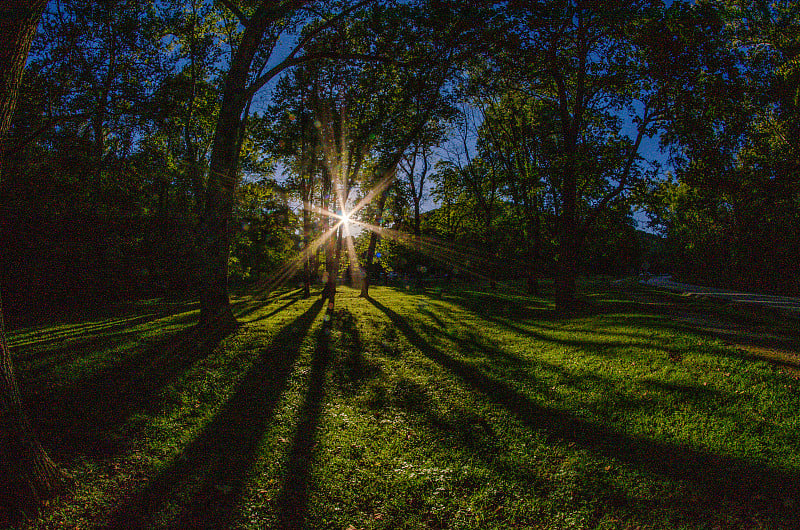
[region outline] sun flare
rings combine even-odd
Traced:
[[[350,220],[351,222],[350,216],[352,215],[353,211],[349,211],[351,212],[342,212],[341,219],[342,224],[347,230],[350,226]]]

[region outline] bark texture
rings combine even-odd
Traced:
[[[225,326],[235,325],[236,321],[230,306],[228,287],[228,262],[231,230],[230,226],[238,177],[238,164],[248,106],[256,90],[289,64],[286,60],[249,86],[251,70],[254,60],[270,27],[277,21],[307,4],[310,0],[289,0],[285,2],[272,2],[265,0],[260,2],[252,16],[241,21],[246,25],[241,40],[232,59],[223,88],[223,95],[212,146],[212,152],[209,167],[204,213],[198,231],[201,253],[200,276],[200,325],[215,323]]]
[[[58,491],[63,484],[65,476],[51,460],[39,442],[24,411],[15,377],[5,331],[2,303],[0,298],[0,511],[23,509]],[[16,105],[18,93],[28,54],[41,15],[47,0],[17,0],[13,2],[6,2],[0,8],[0,178],[2,170],[3,148]]]
[[[199,228],[201,254],[200,277],[201,281],[200,302],[200,325],[218,323],[225,325],[236,321],[230,306],[228,288],[228,258],[230,242],[230,224],[232,216],[235,190],[238,179],[237,171],[244,111],[250,98],[245,94],[253,60],[263,40],[266,30],[278,14],[268,7],[269,2],[264,2],[250,19],[232,61],[225,82],[222,101],[214,137],[209,170],[204,213]]]

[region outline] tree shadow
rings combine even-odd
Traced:
[[[334,379],[338,380],[340,389],[352,389],[366,378],[375,374],[376,368],[368,363],[363,356],[363,345],[354,315],[346,309],[339,309],[333,313],[333,319],[329,328],[323,327],[318,333],[316,346],[311,365],[307,392],[300,410],[295,434],[291,444],[284,477],[281,490],[277,498],[278,518],[278,527],[284,529],[299,529],[310,528],[306,520],[309,495],[313,485],[310,479],[313,466],[313,451],[318,438],[318,431],[325,394],[324,390],[328,371],[332,369]],[[332,358],[330,352],[330,330],[340,331],[337,349],[342,354]]]
[[[369,299],[372,304],[383,312],[408,341],[430,359],[457,376],[466,384],[492,402],[506,409],[528,426],[541,432],[553,440],[577,445],[594,453],[615,459],[642,471],[676,481],[690,483],[695,486],[706,510],[713,510],[723,503],[749,507],[781,523],[787,522],[800,523],[797,514],[784,504],[785,499],[800,496],[800,474],[785,472],[739,458],[713,454],[697,449],[627,434],[583,419],[568,412],[534,403],[525,395],[509,384],[492,378],[473,366],[446,354],[430,344],[400,315],[373,299]]]
[[[19,349],[20,358],[34,365],[21,370],[23,398],[32,419],[54,457],[61,461],[69,461],[84,455],[94,459],[106,459],[125,452],[140,428],[130,419],[142,413],[153,414],[165,405],[164,389],[179,378],[193,365],[210,354],[220,342],[236,330],[236,326],[189,326],[197,317],[195,312],[160,311],[104,323],[76,324],[50,338],[36,331],[23,335],[24,339],[33,341]],[[158,340],[148,340],[141,329],[127,329],[133,326],[142,326],[171,315],[169,326],[187,326],[179,332],[161,332]],[[51,372],[59,370],[68,376],[69,363],[80,364],[96,363],[102,366],[86,374],[72,377],[63,385],[48,383],[53,380]],[[232,303],[236,317],[244,318],[263,307],[264,301]],[[299,291],[286,306],[299,300]],[[93,333],[88,338],[79,335]]]
[[[552,309],[535,310],[531,313],[517,297],[504,307],[498,306],[496,301],[504,299],[501,293],[474,293],[469,296],[455,296],[449,301],[481,315],[483,319],[513,331],[541,340],[565,345],[580,346],[582,341],[560,339],[520,326],[515,321],[533,318],[536,328],[549,328],[544,322],[568,321],[574,318],[603,315],[604,321],[629,325],[647,319],[647,329],[657,328],[690,332],[697,337],[719,341],[738,350],[734,353],[718,347],[719,355],[762,361],[800,374],[800,335],[790,322],[777,322],[776,319],[754,314],[750,308],[720,313],[719,302],[707,302],[677,297],[674,293],[648,292],[627,292],[618,287],[587,303],[585,311],[558,314]],[[614,331],[613,336],[625,336],[644,340],[648,348],[663,350],[671,360],[679,361],[685,352],[668,344],[656,344],[647,340],[648,333],[629,333]],[[631,346],[632,342],[600,342],[594,349],[595,353],[619,346]],[[631,299],[602,299],[607,294],[631,296]],[[595,329],[585,329],[586,334],[600,335],[605,333]],[[622,312],[636,314],[636,316],[626,315],[623,320],[614,316]]]
[[[317,301],[304,313],[278,333],[265,351],[238,381],[230,397],[197,436],[180,454],[142,489],[113,512],[106,523],[104,528],[151,528],[159,514],[171,520],[168,526],[178,528],[227,528],[232,526],[239,500],[246,484],[247,475],[257,457],[257,450],[276,406],[285,388],[292,368],[298,356],[302,341],[322,308],[322,301]]]
[[[640,313],[639,319],[645,315],[659,318],[647,322],[648,327],[688,332],[700,338],[716,340],[737,350],[733,352],[720,348],[720,355],[762,361],[800,373],[800,335],[796,320],[777,316],[756,307],[729,306],[718,300],[707,301],[684,297],[671,292],[663,292],[656,289],[629,286],[626,290],[618,286],[615,291],[631,299],[615,303],[623,310],[634,310]]]
[[[289,301],[265,315],[259,316],[251,320],[248,320],[247,323],[250,324],[268,319],[284,310],[293,305],[302,299],[301,294],[296,296],[292,297]],[[237,314],[237,318],[242,318],[242,316]]]
[[[364,356],[364,346],[355,315],[346,309],[337,310],[336,326],[341,333],[339,338],[341,352],[333,361],[333,377],[340,391],[351,394],[357,392],[359,388],[365,381],[380,373],[380,369]]]
[[[173,314],[189,311],[196,308],[197,302],[190,299],[179,299],[168,301],[163,299],[156,302],[145,300],[105,303],[101,303],[95,300],[84,304],[65,307],[58,305],[47,305],[37,308],[37,312],[14,315],[13,307],[8,308],[12,315],[6,315],[7,332],[23,332],[27,329],[34,328],[34,332],[39,328],[49,329],[53,326],[66,327],[80,327],[85,326],[87,321],[92,321],[114,319],[133,319],[142,317],[147,318],[154,315],[156,319]],[[162,308],[169,307],[170,309],[153,310],[154,307]]]
[[[627,333],[615,331],[614,333],[601,332],[594,329],[583,329],[569,328],[570,332],[591,334],[595,336],[602,335],[624,336],[640,340],[638,344],[628,340],[603,341],[593,340],[569,339],[548,335],[547,331],[539,331],[539,328],[549,329],[555,331],[563,331],[554,326],[548,326],[537,323],[533,325],[534,329],[524,327],[510,318],[503,318],[490,314],[483,314],[480,318],[485,321],[522,335],[530,337],[539,341],[571,347],[582,348],[591,347],[594,354],[600,354],[611,351],[619,347],[629,347],[637,345],[653,349],[659,349],[667,353],[670,357],[679,352],[668,344],[656,344],[644,333]],[[450,326],[431,311],[424,309],[420,311],[436,322],[442,329],[446,329]],[[508,354],[498,349],[498,355],[508,357]],[[453,335],[454,340],[464,340]]]
[[[196,362],[210,354],[220,342],[235,331],[237,327],[195,326],[169,335],[140,347],[117,352],[121,359],[67,385],[48,389],[46,395],[27,395],[26,399],[31,415],[55,457],[63,461],[85,456],[97,459],[109,458],[128,449],[127,445],[134,436],[135,427],[129,423],[133,416],[140,413],[153,413],[161,408],[164,400],[161,391]],[[26,385],[22,387],[36,392],[40,385]]]
[[[122,316],[118,318],[107,318],[100,321],[75,323],[60,326],[60,329],[53,331],[52,326],[29,330],[20,330],[9,334],[10,347],[14,350],[17,357],[37,357],[29,351],[39,351],[40,356],[58,352],[61,348],[51,348],[46,346],[53,343],[62,344],[67,341],[75,342],[79,345],[91,346],[93,342],[104,341],[117,336],[127,334],[125,330],[152,322],[178,313],[174,311],[159,311],[135,316]],[[86,339],[87,334],[92,338]]]
[[[485,291],[455,290],[442,295],[441,298],[478,314],[484,315],[488,314],[493,315],[506,314],[516,319],[532,319],[544,322],[557,322],[595,316],[616,310],[614,308],[581,295],[566,309],[556,309],[554,305],[544,302],[541,297],[534,297],[519,293]]]
[[[307,527],[305,522],[309,493],[311,487],[310,478],[313,462],[313,450],[317,440],[317,431],[319,424],[324,393],[326,374],[330,362],[329,339],[328,328],[318,330],[317,341],[311,364],[308,387],[303,403],[300,409],[295,433],[290,446],[285,474],[280,492],[277,498],[278,519],[279,529],[302,529]]]

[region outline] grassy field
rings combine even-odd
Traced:
[[[14,330],[9,334],[26,403],[49,452],[75,477],[75,487],[18,526],[37,528],[296,528],[367,529],[424,528],[800,528],[800,360],[795,321],[624,284],[585,284],[586,309],[571,315],[556,315],[550,297],[530,298],[506,288],[496,292],[477,286],[417,291],[374,286],[368,301],[349,288],[340,288],[333,326],[325,333],[319,298],[301,299],[299,289],[234,299],[240,328],[202,333],[194,328],[196,303],[142,302],[94,316]]]

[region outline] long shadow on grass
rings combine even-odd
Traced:
[[[198,318],[194,312],[174,313],[165,310],[135,317],[119,319],[109,323],[76,324],[67,332],[57,333],[55,339],[36,333],[41,339],[22,349],[22,358],[39,361],[34,367],[22,370],[22,376],[33,383],[22,386],[26,393],[23,398],[49,447],[59,460],[70,460],[80,455],[98,459],[108,458],[126,450],[126,441],[134,437],[137,427],[128,421],[137,413],[152,413],[163,405],[162,391],[196,362],[211,353],[222,340],[234,331],[235,327],[187,326]],[[47,388],[44,393],[39,379],[48,382],[50,373],[56,367],[66,374],[72,364],[80,371],[82,364],[95,362],[103,366],[65,385]],[[181,332],[161,333],[156,341],[141,340],[143,326],[170,315],[169,326],[186,326]],[[264,303],[233,304],[237,316],[244,317],[261,308]],[[25,354],[28,349],[38,350],[40,345],[43,351],[35,354]],[[63,344],[53,345],[52,340],[58,340]]]
[[[782,350],[799,351],[798,341],[788,336],[781,339],[771,339],[751,332],[744,336],[733,331],[716,330],[700,327],[696,324],[681,320],[686,314],[696,314],[697,309],[687,307],[685,314],[674,308],[669,312],[652,308],[636,302],[615,301],[611,302],[601,301],[588,303],[583,313],[569,313],[561,317],[565,320],[576,317],[595,315],[603,315],[601,319],[610,324],[617,322],[628,326],[644,321],[648,329],[680,330],[690,332],[699,337],[724,340],[725,343],[744,347],[751,346],[776,349],[780,356]],[[520,312],[512,310],[510,315],[500,316],[491,301],[481,307],[473,297],[458,297],[448,301],[473,311],[482,311],[481,318],[491,323],[538,340],[570,346],[581,347],[591,346],[594,353],[613,352],[615,348],[641,346],[653,350],[661,350],[670,358],[679,359],[688,347],[678,348],[668,343],[657,343],[649,339],[649,333],[628,333],[616,330],[612,333],[593,329],[570,328],[573,332],[586,334],[622,336],[634,339],[625,341],[592,341],[556,338],[535,330],[524,327],[510,321],[520,319]],[[783,359],[743,352],[733,354],[718,347],[720,355],[765,361],[780,366],[796,370],[800,367],[800,361],[795,361],[785,355]],[[623,311],[636,311],[653,317],[631,316],[620,318],[610,315]],[[559,317],[551,316],[540,316],[546,313],[542,313],[534,317],[556,321]],[[535,328],[556,329],[536,321]],[[728,324],[737,325],[728,318]]]
[[[305,523],[313,455],[313,447],[317,439],[317,430],[319,423],[324,393],[325,376],[330,360],[328,329],[321,329],[318,334],[317,343],[312,360],[307,393],[300,409],[296,431],[290,447],[286,471],[281,490],[278,496],[278,513],[279,529],[298,529],[307,528]]]
[[[22,330],[10,336],[10,346],[20,355],[29,350],[38,350],[38,355],[30,355],[31,359],[59,352],[59,348],[48,348],[47,344],[56,343],[62,344],[66,341],[70,341],[70,347],[73,347],[73,342],[82,347],[91,346],[92,341],[106,341],[113,337],[127,334],[126,330],[175,314],[173,311],[158,311],[132,317],[124,317],[63,326],[52,332],[52,326],[29,331]],[[92,338],[87,339],[87,335]]]
[[[552,306],[520,294],[516,295],[509,295],[509,293],[457,290],[442,295],[442,299],[462,307],[474,313],[482,315],[506,312],[516,318],[534,319],[538,321],[553,323],[566,320],[599,314],[608,311],[609,308],[582,300],[578,301],[573,309],[569,311],[558,311]]]
[[[302,340],[308,332],[322,307],[322,301],[317,301],[294,322],[285,326],[238,382],[231,396],[192,442],[156,477],[112,514],[105,527],[109,529],[124,528],[152,528],[159,513],[170,520],[169,526],[176,528],[228,528],[232,526],[236,511],[248,474],[257,456],[257,450],[298,355]]]
[[[262,315],[254,319],[248,321],[248,324],[252,324],[252,323],[265,320],[277,314],[298,302],[302,296],[298,295],[293,297],[287,302],[283,305],[273,310],[266,315]]]
[[[234,331],[236,327],[202,326],[189,326],[198,316],[193,312],[175,313],[159,312],[98,327],[94,324],[78,327],[81,333],[97,329],[99,333],[83,339],[76,339],[58,347],[48,346],[45,354],[52,359],[47,364],[22,371],[27,380],[47,379],[54,366],[66,372],[73,363],[79,370],[81,364],[95,362],[103,366],[63,386],[42,390],[42,383],[23,385],[24,390],[29,393],[23,396],[43,437],[59,460],[69,460],[80,455],[101,459],[111,457],[125,450],[126,441],[135,436],[136,427],[128,421],[137,413],[155,413],[163,404],[162,390],[176,380],[196,362],[210,354],[222,340]],[[175,315],[167,322],[171,326],[187,326],[183,330],[172,333],[161,333],[156,341],[141,340],[143,329],[124,330],[125,326],[141,326],[169,315]],[[263,307],[263,303],[234,303],[234,310],[238,317],[245,317]]]
[[[235,327],[193,326],[140,347],[115,353],[121,357],[70,385],[48,390],[46,397],[30,396],[30,410],[50,447],[59,460],[68,460],[81,455],[97,459],[107,458],[126,450],[125,444],[136,428],[128,423],[134,414],[152,412],[162,405],[161,391],[198,360],[208,355],[226,337],[234,331]],[[80,357],[81,351],[74,355]]]
[[[313,466],[313,448],[317,440],[317,434],[324,397],[324,388],[327,372],[332,362],[329,345],[329,336],[324,329],[318,333],[317,343],[312,361],[307,392],[299,413],[299,419],[291,446],[286,467],[286,472],[278,499],[278,527],[282,529],[300,529],[309,528],[305,521],[309,493],[313,485],[309,480]],[[357,325],[352,313],[346,310],[340,310],[335,313],[333,324],[342,331],[343,357],[336,360],[336,378],[346,387],[355,385],[373,372],[375,368],[366,363],[362,354],[363,347]]]
[[[627,334],[615,331],[614,336],[627,336],[639,340],[638,344],[630,340],[602,341],[590,341],[586,340],[557,338],[533,329],[526,328],[511,322],[511,318],[518,319],[516,315],[512,317],[502,317],[488,313],[481,315],[481,319],[519,334],[525,335],[540,341],[567,346],[581,348],[591,347],[596,354],[605,351],[611,351],[615,348],[622,347],[645,346],[650,349],[659,349],[668,354],[674,353],[675,349],[666,344],[658,344],[647,338],[646,334]],[[595,334],[593,329],[573,329],[574,333]],[[444,324],[438,317],[434,316],[432,312],[427,311],[428,315],[439,323]],[[537,328],[545,328],[556,329],[549,326],[544,326],[538,322],[533,325]]]
[[[569,413],[534,403],[526,396],[507,383],[493,379],[474,367],[450,356],[432,346],[400,315],[373,299],[368,299],[374,306],[385,314],[401,333],[428,358],[455,374],[467,384],[490,400],[512,412],[523,422],[555,440],[577,444],[596,453],[617,459],[648,472],[679,481],[687,481],[696,485],[706,508],[711,509],[723,500],[740,505],[755,506],[776,520],[797,522],[799,517],[783,504],[784,499],[796,498],[800,491],[800,474],[783,472],[741,459],[712,454],[690,448],[633,436],[584,420]]]
[[[667,292],[643,288],[618,286],[615,292],[634,299],[627,301],[614,301],[613,306],[619,306],[619,310],[636,311],[661,318],[645,322],[647,327],[692,333],[695,337],[718,340],[729,346],[735,347],[738,351],[720,348],[719,354],[736,358],[764,361],[782,368],[787,368],[796,372],[800,367],[800,336],[795,321],[772,314],[757,307],[727,307],[720,301],[698,301]],[[636,322],[637,317],[627,316],[625,324]],[[612,304],[612,302],[599,302],[603,304]],[[647,319],[640,316],[639,321]]]
[[[63,386],[48,388],[46,393],[41,393],[42,383],[24,385],[23,389],[29,393],[23,396],[37,425],[43,432],[43,437],[59,460],[69,460],[80,455],[101,459],[111,457],[125,450],[126,441],[135,436],[136,427],[128,421],[138,413],[153,413],[163,405],[162,390],[176,380],[196,362],[210,354],[222,340],[234,331],[235,327],[201,326],[188,326],[198,318],[195,312],[175,313],[161,311],[135,317],[122,319],[107,324],[103,322],[74,326],[74,335],[56,333],[60,336],[77,338],[57,347],[45,337],[28,348],[36,348],[43,343],[43,353],[27,355],[30,360],[38,360],[37,365],[22,372],[22,376],[28,380],[49,380],[49,373],[56,367],[66,374],[72,364],[80,371],[82,363],[97,363],[103,366]],[[143,326],[170,315],[169,326],[186,326],[183,330],[172,333],[161,333],[156,341],[142,340]],[[238,302],[233,304],[236,315],[241,319],[262,308],[264,302]],[[47,363],[38,357],[48,357]]]

